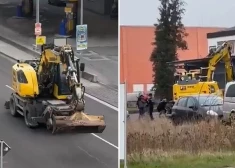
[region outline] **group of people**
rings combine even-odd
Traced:
[[[151,120],[154,120],[153,114],[155,103],[154,99],[153,101],[153,97],[152,93],[150,93],[146,96],[147,95],[141,95],[139,96],[136,104],[139,110],[139,118],[142,118],[147,110],[147,113],[148,111]],[[171,113],[171,109],[174,103],[174,102],[169,101],[168,103],[167,99],[163,99],[158,103],[157,110],[159,113],[159,115],[169,113]]]

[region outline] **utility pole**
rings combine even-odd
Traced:
[[[125,85],[124,92],[125,90],[124,97],[124,103],[125,101],[124,108],[124,168],[127,168],[127,84],[125,79],[125,83],[124,87]]]
[[[36,23],[39,23],[39,19],[40,15],[39,10],[39,3],[40,5],[39,0],[36,0]]]
[[[83,4],[83,0],[80,0],[80,25],[83,25],[83,9],[84,5]]]
[[[3,168],[3,142],[1,140],[1,168]]]

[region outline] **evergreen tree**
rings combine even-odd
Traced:
[[[182,22],[182,17],[185,11],[184,6],[184,0],[159,0],[161,4],[159,8],[160,16],[158,20],[158,24],[155,24],[155,39],[153,43],[154,47],[150,59],[152,63],[153,71],[154,73],[153,78],[153,82],[156,86],[155,95],[161,98],[168,98],[168,99],[172,98],[172,86],[174,83],[174,76],[175,68],[168,65],[167,62],[170,62],[178,60],[177,50],[180,49],[184,50],[187,49],[187,44],[184,39],[187,35],[184,26]]]

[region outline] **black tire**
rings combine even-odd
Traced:
[[[24,113],[24,119],[25,123],[28,128],[33,128],[31,129],[39,127],[39,124],[32,120],[30,110],[31,110],[33,109],[29,107]]]
[[[17,109],[17,107],[14,96],[12,95],[11,94],[10,100],[9,104],[10,102],[10,112],[13,117],[17,117],[21,115],[17,112],[18,107]]]

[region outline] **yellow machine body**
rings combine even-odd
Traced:
[[[177,83],[173,85],[173,97],[174,101],[178,100],[179,98],[192,95],[201,94],[216,94],[220,96],[222,96],[222,93],[219,88],[217,82],[199,82],[195,84],[177,84]]]
[[[30,64],[22,63],[16,63],[12,68],[12,88],[22,97],[34,97],[34,96],[39,94],[39,91],[37,77],[36,73],[32,66],[28,65]]]

